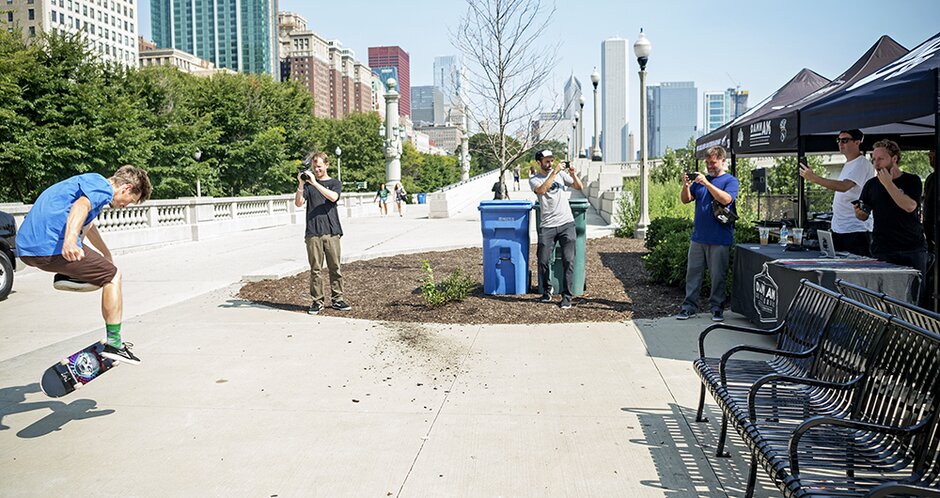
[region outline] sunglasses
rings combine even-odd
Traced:
[[[836,143],[846,144],[852,141],[855,141],[855,139],[849,137],[849,138],[844,137],[840,137],[836,139]]]

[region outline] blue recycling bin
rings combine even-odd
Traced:
[[[426,202],[426,193],[418,193],[417,196],[417,200],[418,204],[425,204]]]
[[[483,236],[483,286],[485,294],[524,294],[528,293],[529,227],[530,213],[533,203],[527,200],[495,200],[481,202],[478,208],[481,214],[481,224]]]

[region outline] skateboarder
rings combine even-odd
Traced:
[[[107,204],[113,209],[123,208],[131,204],[139,204],[149,199],[152,189],[147,173],[136,166],[126,165],[121,167],[108,179],[96,173],[78,175],[52,185],[39,196],[24,220],[17,234],[16,244],[18,255],[23,263],[47,272],[63,274],[73,279],[90,283],[102,287],[102,314],[106,324],[107,340],[102,356],[127,363],[137,364],[141,361],[131,352],[129,343],[124,343],[121,337],[122,303],[121,272],[113,265],[112,256],[93,222]],[[87,237],[96,250],[84,247],[82,241]]]

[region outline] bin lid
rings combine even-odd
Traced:
[[[529,200],[484,200],[486,201],[481,201],[478,207],[479,210],[502,209],[523,210],[527,211],[532,208],[533,202]]]
[[[583,206],[583,207],[587,207],[588,203],[589,202],[587,198],[570,198],[569,200],[569,204],[573,207],[577,205],[580,207]]]

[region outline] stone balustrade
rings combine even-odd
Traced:
[[[146,248],[182,242],[201,240],[233,232],[291,224],[303,223],[305,207],[297,208],[294,204],[294,194],[283,195],[220,198],[206,197],[197,197],[163,200],[150,200],[141,205],[132,205],[124,209],[114,210],[106,208],[97,216],[96,224],[99,230],[106,235],[108,246],[113,250]],[[374,193],[348,193],[341,196],[338,208],[341,218],[378,215],[373,203]],[[0,210],[11,213],[19,226],[32,206],[20,203],[0,204]]]

